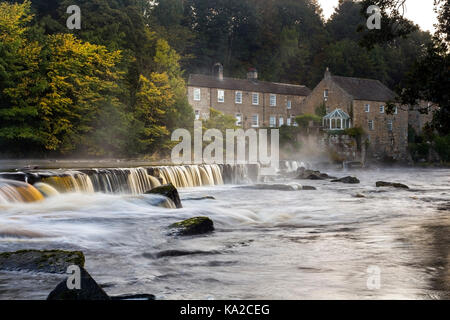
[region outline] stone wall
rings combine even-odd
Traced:
[[[386,114],[386,102],[355,100],[353,103],[353,127],[362,127],[367,135],[367,139],[369,143],[368,150],[371,157],[381,160],[387,157],[397,160],[406,160],[408,157],[408,112],[407,107],[403,107],[397,106],[397,114]],[[388,130],[388,121],[392,121],[392,131]],[[365,106],[366,104],[370,105],[370,111],[366,113]],[[369,129],[369,121],[373,121],[373,129]],[[382,114],[380,110],[380,106],[385,106],[385,110]]]
[[[327,110],[327,113],[331,112],[337,108],[339,108],[350,114],[351,109],[352,105],[352,97],[349,95],[332,81],[331,82],[331,78],[324,78],[314,89],[309,96],[305,99],[300,108],[301,108],[302,113],[315,114],[316,108],[321,106],[324,102]],[[328,97],[325,101],[324,96],[324,91],[328,89]]]

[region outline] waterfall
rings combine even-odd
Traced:
[[[75,170],[63,170],[35,171],[11,173],[0,173],[0,203],[9,202],[25,202],[41,200],[45,197],[51,197],[63,193],[95,193],[128,194],[139,195],[163,184],[171,183],[178,188],[187,188],[222,185],[226,183],[240,184],[249,182],[249,167],[244,165],[205,165],[163,166],[144,168],[85,169]],[[258,170],[251,170],[251,174],[258,175]]]
[[[43,200],[44,196],[34,187],[28,184],[23,182],[4,180],[0,180],[0,203],[3,204],[10,202],[31,202]]]

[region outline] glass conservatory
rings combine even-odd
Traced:
[[[340,109],[335,109],[335,110],[328,114],[323,118],[323,125],[324,129],[329,130],[344,130],[350,128],[351,128],[351,119],[349,115],[347,113]]]

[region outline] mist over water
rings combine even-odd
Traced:
[[[363,299],[367,298],[422,299],[449,298],[449,233],[450,169],[352,171],[362,182],[358,185],[333,184],[327,181],[305,181],[280,178],[276,183],[300,183],[318,187],[317,191],[283,191],[243,189],[236,185],[219,185],[179,189],[184,209],[159,208],[161,197],[152,195],[89,193],[72,192],[50,197],[41,202],[0,204],[0,252],[24,249],[57,249],[82,250],[86,256],[86,268],[108,294],[151,293],[162,299]],[[0,271],[0,299],[44,299],[64,276]],[[194,216],[209,216],[215,222],[216,232],[205,236],[180,238],[168,235],[167,225]],[[368,266],[378,266],[381,271],[381,289],[367,290]],[[396,181],[408,184],[411,190],[375,188],[377,180]],[[184,252],[179,256],[164,256],[169,249]],[[203,196],[212,196],[216,199],[192,200]],[[333,175],[344,176],[350,173],[328,172]],[[359,193],[365,194],[365,198],[353,197]]]

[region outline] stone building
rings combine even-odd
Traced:
[[[431,124],[432,120],[433,120],[434,114],[438,109],[438,107],[429,102],[424,101],[420,101],[417,105],[409,109],[409,124],[412,128],[416,134],[422,134],[424,128],[427,124]]]
[[[406,160],[408,156],[408,108],[396,104],[392,113],[388,113],[387,103],[393,101],[397,95],[378,80],[333,76],[327,68],[324,78],[313,90],[309,96],[305,99],[300,107],[303,113],[315,114],[317,110],[326,109],[326,115],[323,120],[324,129],[330,133],[337,133],[347,128],[358,127],[362,128],[365,133],[363,138],[368,147],[367,152],[371,157],[380,159],[389,158],[397,160]]]
[[[211,107],[225,114],[235,116],[236,124],[245,128],[278,127],[284,125],[294,125],[294,118],[301,113],[301,103],[311,92],[306,86],[258,81],[258,72],[254,69],[249,70],[246,79],[227,78],[223,76],[223,67],[219,64],[215,64],[213,75],[190,74],[188,82],[188,99],[196,114],[196,119],[209,119]]]

